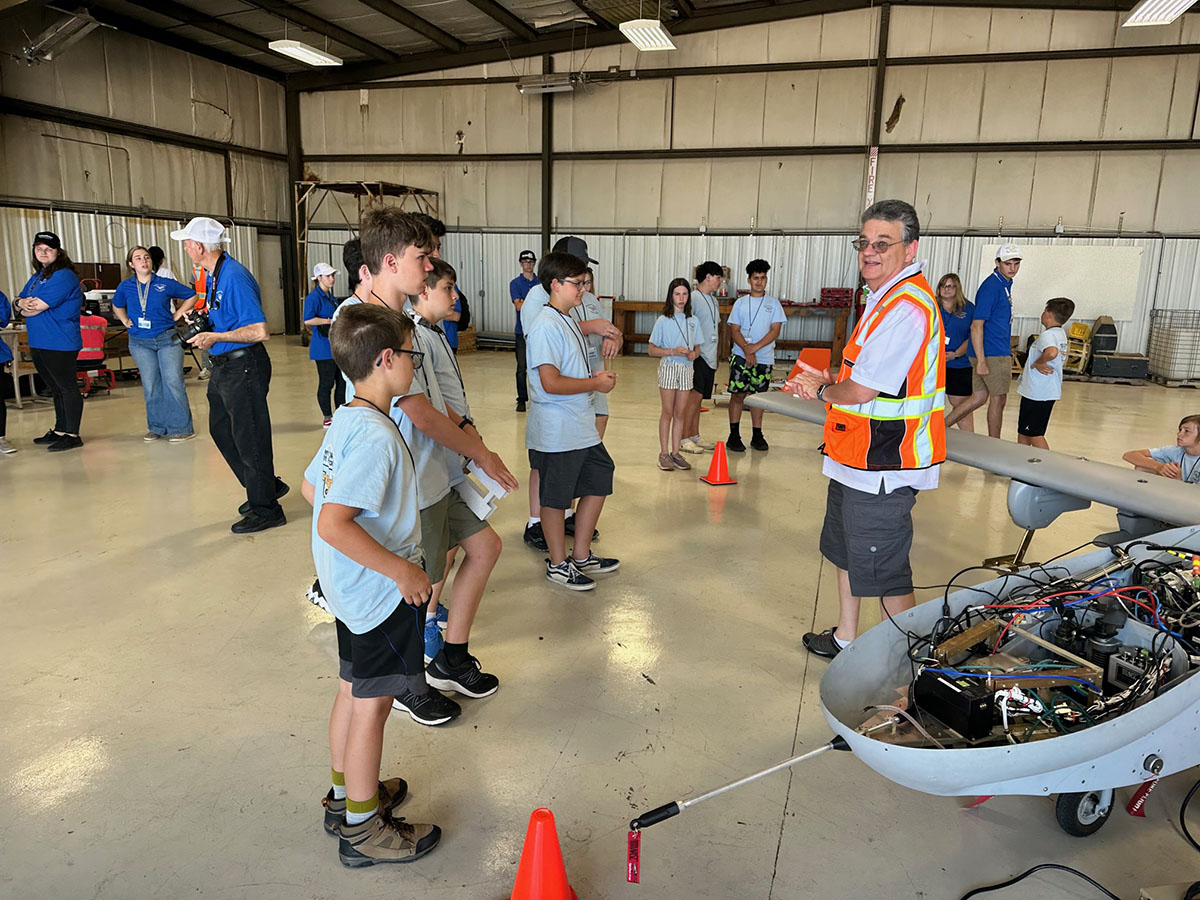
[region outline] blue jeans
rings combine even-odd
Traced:
[[[145,397],[148,430],[157,434],[172,435],[193,434],[193,421],[183,379],[183,346],[172,340],[172,332],[168,331],[151,338],[136,338],[131,335],[129,341],[130,352],[138,366]]]

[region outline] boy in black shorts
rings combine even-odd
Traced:
[[[355,389],[355,399],[337,410],[320,448],[306,471],[302,494],[314,506],[313,556],[329,609],[337,620],[339,680],[329,724],[332,786],[324,801],[326,832],[339,837],[339,859],[349,867],[411,862],[432,850],[440,840],[440,828],[394,820],[390,811],[404,799],[408,789],[402,778],[379,782],[384,728],[395,694],[416,688],[426,690],[423,656],[423,617],[432,587],[422,567],[420,516],[412,457],[388,411],[394,397],[408,392],[417,358],[412,351],[413,324],[393,310],[359,303],[346,308],[330,328],[333,358]]]
[[[744,452],[746,448],[740,436],[740,421],[747,394],[768,391],[774,362],[774,346],[786,317],[780,302],[766,293],[770,265],[765,260],[755,259],[746,266],[750,292],[736,301],[728,319],[733,345],[730,360],[730,395],[729,411],[730,433],[726,449],[735,452]],[[767,451],[769,447],[762,433],[763,409],[755,407],[751,411],[753,429],[751,447],[758,451]]]
[[[1071,299],[1059,297],[1048,301],[1041,317],[1042,331],[1029,350],[1025,366],[1018,383],[1018,392],[1021,397],[1018,425],[1018,443],[1049,450],[1045,435],[1054,404],[1061,397],[1063,378],[1063,365],[1067,348],[1067,338],[1063,327],[1073,314],[1075,305]]]
[[[538,472],[541,524],[550,555],[546,562],[546,578],[552,582],[577,591],[592,590],[596,584],[589,574],[613,572],[619,567],[619,560],[599,557],[590,551],[592,536],[606,497],[612,492],[613,463],[597,432],[592,392],[610,393],[617,377],[612,371],[592,372],[586,339],[569,312],[583,301],[582,279],[588,264],[573,254],[553,250],[540,261],[537,275],[550,300],[526,330],[530,407],[525,434],[531,468]],[[578,498],[572,556],[566,554],[564,515],[574,498]]]

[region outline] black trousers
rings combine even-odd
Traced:
[[[255,343],[247,348],[245,354],[231,359],[225,354],[211,356],[213,367],[207,390],[210,435],[235,476],[245,489],[253,514],[272,519],[283,512],[275,497],[276,490],[271,429],[267,397],[271,375],[271,362],[265,347]]]
[[[527,384],[526,342],[524,334],[515,334],[515,347],[517,366],[516,372],[517,402],[524,402],[528,401]]]
[[[79,435],[84,401],[80,393],[76,379],[77,351],[31,348],[32,360],[39,375],[52,392],[56,418],[53,430],[65,434]]]
[[[330,360],[315,360],[318,374],[317,401],[325,418],[331,417],[333,410],[345,404],[345,381],[335,362]],[[332,407],[330,400],[331,391],[333,398]]]
[[[0,391],[0,438],[4,438],[6,434],[7,406],[2,393],[4,392]],[[8,374],[5,370],[5,364],[0,363],[0,377],[8,377]],[[17,364],[14,361],[13,365]]]

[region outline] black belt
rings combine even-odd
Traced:
[[[256,343],[249,346],[240,348],[217,355],[209,355],[212,362],[216,364],[246,356],[260,351],[265,353],[265,348],[262,348],[261,344]]]

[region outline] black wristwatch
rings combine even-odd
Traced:
[[[821,402],[825,402],[823,397],[823,393],[825,389],[828,385],[822,384],[816,389],[816,399]]]
[[[458,425],[458,429],[464,429],[468,425],[474,427],[475,423],[471,418],[464,416]]]

